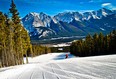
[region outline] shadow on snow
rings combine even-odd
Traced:
[[[54,58],[54,60],[60,60],[72,58],[75,56],[69,53],[64,53],[62,54],[61,54]],[[66,58],[66,54],[68,54],[68,58]]]

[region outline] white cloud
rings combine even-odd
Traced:
[[[108,6],[112,6],[112,4],[110,3],[104,3],[103,2],[102,7]]]
[[[110,3],[104,3],[100,6],[102,7],[114,10],[116,10],[116,6],[115,6]]]

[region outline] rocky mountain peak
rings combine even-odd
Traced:
[[[116,10],[110,10],[105,8],[101,8],[103,9],[100,9],[96,11],[82,13],[76,12],[66,12],[60,13],[52,17],[42,12],[38,13],[32,12],[26,15],[22,20],[22,22],[24,26],[30,34],[31,33],[35,33],[31,35],[38,35],[38,37],[43,37],[51,35],[50,37],[52,37],[52,34],[56,36],[56,37],[59,36],[81,35],[85,34],[92,30],[94,32],[110,30],[113,28],[115,28],[116,24],[116,23],[112,21],[115,19],[116,19],[114,16],[116,15]],[[101,30],[101,28],[103,29],[105,30]],[[115,15],[112,15],[113,14]],[[110,16],[111,15],[113,16]],[[92,26],[94,27],[91,27]]]

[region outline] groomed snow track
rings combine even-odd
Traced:
[[[116,79],[116,55],[110,55],[100,56],[79,58],[80,57],[75,57],[71,55],[70,54],[68,59],[65,59],[65,55],[66,53],[51,53],[49,54],[43,55],[33,58],[31,58],[29,59],[30,63],[28,64],[16,66],[9,67],[7,68],[1,68],[0,71],[0,79]]]

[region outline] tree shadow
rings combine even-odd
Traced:
[[[60,60],[72,58],[75,56],[69,53],[64,53],[62,54],[61,54],[54,58],[54,60]],[[68,54],[68,58],[66,58],[66,54]]]

